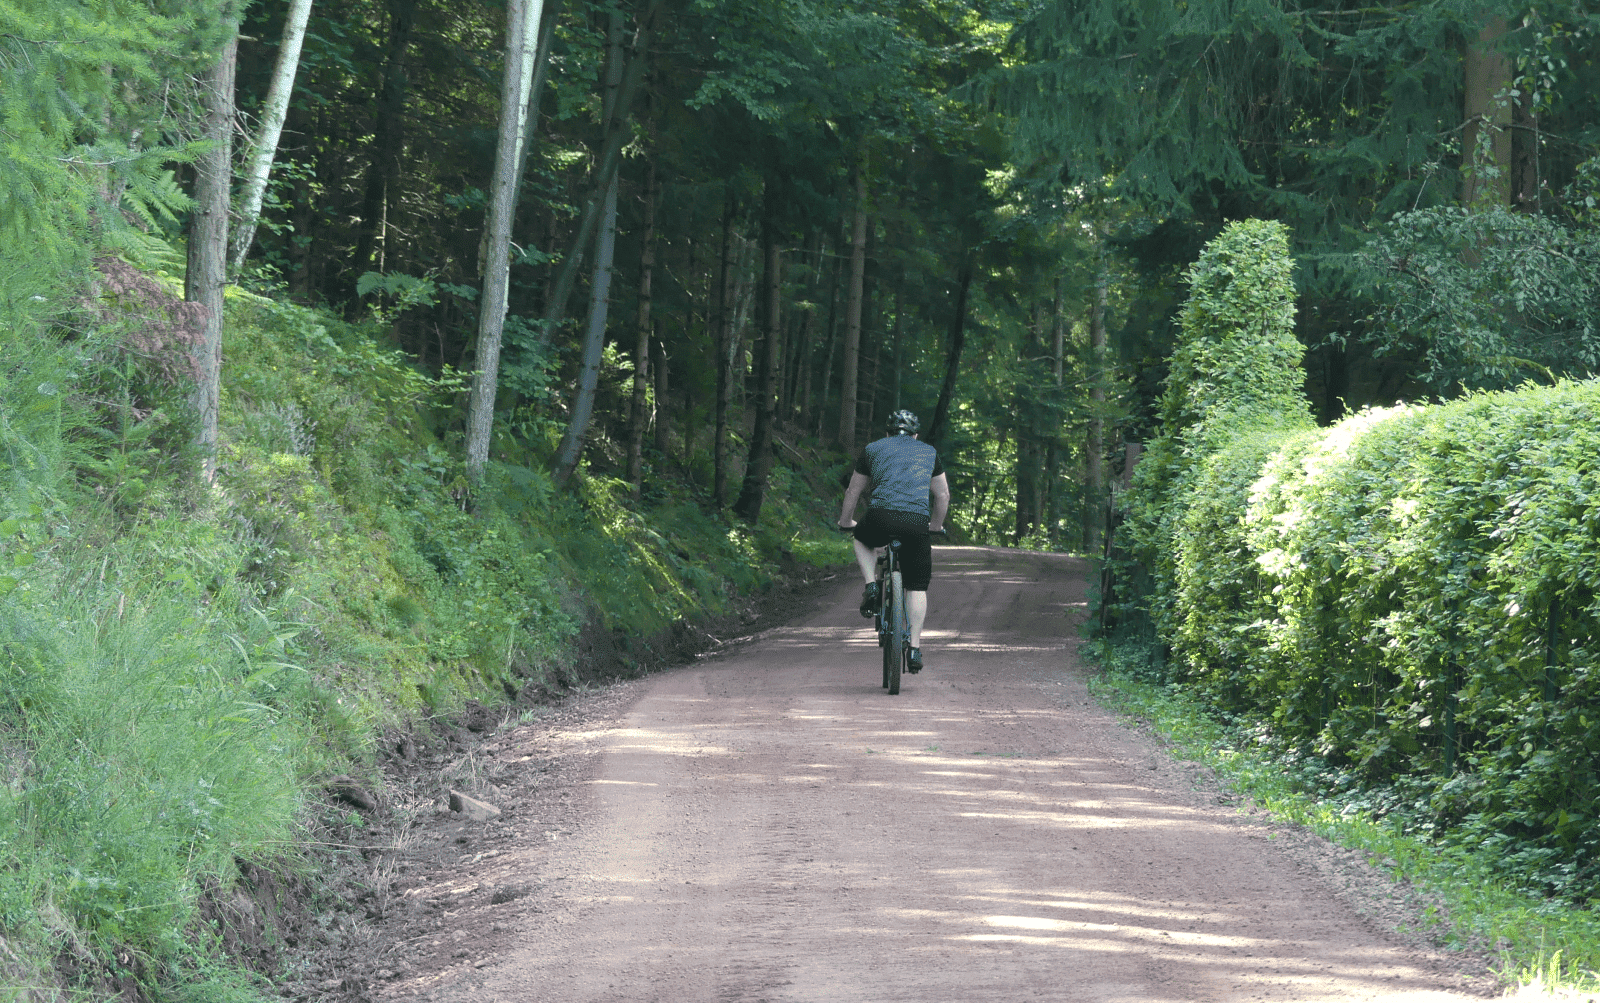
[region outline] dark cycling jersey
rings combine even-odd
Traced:
[[[891,435],[869,442],[859,456],[855,471],[873,480],[868,512],[853,531],[855,538],[872,549],[887,545],[892,537],[899,537],[903,543],[900,559],[906,591],[919,592],[927,590],[932,574],[931,546],[928,527],[931,512],[930,481],[944,472],[936,448],[907,435]]]
[[[943,473],[942,463],[935,448],[908,435],[901,434],[887,436],[868,443],[858,458],[855,471],[872,479],[872,491],[868,508],[888,511],[918,514],[926,519],[930,514],[929,492],[931,479]]]

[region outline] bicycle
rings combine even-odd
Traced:
[[[883,671],[882,686],[892,695],[898,695],[903,671],[909,650],[909,621],[904,598],[902,574],[897,565],[897,553],[902,544],[901,538],[893,537],[878,558],[877,567],[880,601],[875,623],[882,652]]]
[[[901,571],[898,567],[898,551],[902,544],[900,537],[891,537],[889,544],[882,549],[877,558],[876,572],[880,601],[874,624],[882,654],[882,686],[892,695],[899,695],[901,680],[910,652],[910,631]],[[947,535],[943,530],[929,534],[942,536]]]

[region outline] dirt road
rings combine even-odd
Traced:
[[[891,698],[880,688],[876,644],[854,609],[860,588],[844,576],[816,608],[724,656],[633,683],[609,723],[566,732],[574,771],[520,800],[487,832],[461,828],[471,866],[409,878],[407,895],[434,896],[440,910],[415,940],[422,954],[443,959],[386,984],[383,1000],[587,1001],[1016,1001],[1454,1000],[1470,998],[1439,961],[1408,950],[1357,913],[1281,847],[1273,829],[1195,792],[1184,770],[1091,704],[1072,652],[1085,601],[1083,563],[1057,555],[973,548],[939,548],[926,647],[929,667]],[[529,731],[495,751],[506,763],[548,764],[554,737]]]

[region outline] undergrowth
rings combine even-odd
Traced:
[[[1509,874],[1501,856],[1492,847],[1460,845],[1425,837],[1415,823],[1427,810],[1426,798],[1414,806],[1401,787],[1364,784],[1356,773],[1301,750],[1285,749],[1274,742],[1269,730],[1255,721],[1218,712],[1188,689],[1163,680],[1159,667],[1153,668],[1144,645],[1089,641],[1083,649],[1103,670],[1091,679],[1091,692],[1100,703],[1146,723],[1168,743],[1172,755],[1209,765],[1223,782],[1248,796],[1278,819],[1299,824],[1336,844],[1358,850],[1397,881],[1411,882],[1443,905],[1426,909],[1423,931],[1444,947],[1479,950],[1499,959],[1498,974],[1504,980],[1553,992],[1600,993],[1600,919],[1592,910],[1539,894]]]
[[[770,579],[778,556],[825,564],[847,559],[811,470],[778,465],[760,524],[732,523],[662,461],[642,501],[598,468],[563,492],[544,474],[560,427],[531,413],[505,414],[485,485],[468,499],[460,455],[461,378],[423,373],[388,344],[382,316],[358,324],[260,295],[230,289],[216,480],[199,478],[174,283],[116,266],[119,281],[61,297],[55,313],[0,311],[0,696],[0,982],[6,999],[261,1000],[263,984],[221,954],[221,932],[203,920],[202,889],[229,889],[243,866],[303,870],[302,846],[316,838],[322,784],[337,773],[377,780],[373,743],[385,728],[456,711],[467,699],[533,701],[582,683],[578,640],[604,634],[617,660],[606,672],[638,673],[660,659],[659,643],[680,621],[715,614]]]

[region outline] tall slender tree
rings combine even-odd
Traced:
[[[542,0],[510,0],[507,11],[505,71],[502,89],[500,125],[487,223],[487,255],[480,309],[475,373],[469,402],[466,466],[469,482],[476,487],[481,482],[492,435],[494,407],[499,376],[499,359],[508,299],[511,234],[517,199],[516,180],[527,138],[528,93],[532,80]]]
[[[190,227],[184,299],[204,307],[194,403],[199,422],[195,439],[202,453],[203,473],[208,481],[214,476],[218,438],[222,344],[232,173],[232,141],[235,79],[238,35],[236,30],[230,30],[218,60],[200,77],[205,109],[203,128],[206,147],[195,163],[195,204]]]
[[[618,195],[618,176],[614,166],[607,176],[602,165],[602,177],[606,180],[591,293],[588,325],[584,340],[579,381],[574,393],[571,417],[556,456],[554,474],[558,486],[566,484],[578,467],[592,416],[602,356],[612,275]],[[609,16],[608,49],[603,117],[607,135],[622,130],[624,71],[624,18],[620,10],[614,8]],[[634,69],[642,68],[643,52],[636,52]]]
[[[409,94],[410,53],[419,0],[387,0],[389,23],[385,60],[376,97],[369,160],[359,216],[359,234],[354,261],[356,269],[384,271],[389,207],[400,175],[405,137],[405,108]]]
[[[1107,333],[1105,320],[1109,278],[1102,251],[1090,307],[1088,372],[1089,380],[1089,412],[1084,450],[1084,469],[1083,542],[1086,553],[1099,553],[1102,549],[1108,501],[1103,461],[1105,452],[1104,415],[1106,400]]]
[[[858,162],[853,174],[854,201],[851,234],[851,253],[842,364],[842,382],[839,418],[839,442],[847,453],[855,452],[859,387],[858,383],[868,220],[867,187],[864,162]]]
[[[780,184],[770,179],[766,189],[761,237],[763,255],[762,296],[763,333],[757,364],[759,378],[754,426],[740,496],[734,506],[734,513],[747,522],[754,523],[759,519],[774,459],[773,455],[779,374],[783,354],[781,312],[782,264],[777,218],[782,197]]]
[[[637,497],[642,487],[642,457],[645,432],[649,417],[647,396],[651,333],[652,286],[655,261],[655,224],[656,170],[655,161],[647,154],[643,199],[643,210],[635,335],[632,357],[633,373],[625,477]]]
[[[240,202],[239,219],[230,241],[230,276],[237,276],[253,242],[267,186],[293,90],[306,31],[312,7],[312,0],[291,0],[274,70],[256,133],[252,139]]]
[[[716,394],[713,445],[713,502],[719,509],[725,505],[729,478],[727,458],[732,376],[732,338],[734,322],[733,292],[734,274],[734,227],[737,204],[733,194],[730,190],[726,196],[722,224],[717,286],[717,304],[715,315],[714,364],[716,368]]]
[[[632,44],[632,57],[623,64],[613,63],[608,55],[603,118],[603,138],[594,175],[594,186],[586,202],[569,252],[563,259],[547,304],[544,318],[547,329],[554,329],[565,317],[566,305],[575,284],[584,249],[589,243],[601,218],[604,199],[619,168],[622,148],[631,136],[629,118],[633,101],[645,77],[647,52],[654,23],[663,5],[663,0],[650,0],[638,21]],[[621,53],[620,40],[608,44],[608,53]],[[610,19],[613,26],[619,24],[622,17],[620,10],[614,10]]]
[[[960,266],[956,284],[956,292],[948,342],[945,370],[933,419],[925,438],[936,445],[941,443],[948,427],[950,407],[959,373],[961,360],[965,345],[968,296],[974,277],[976,264],[971,252],[967,252]]]

